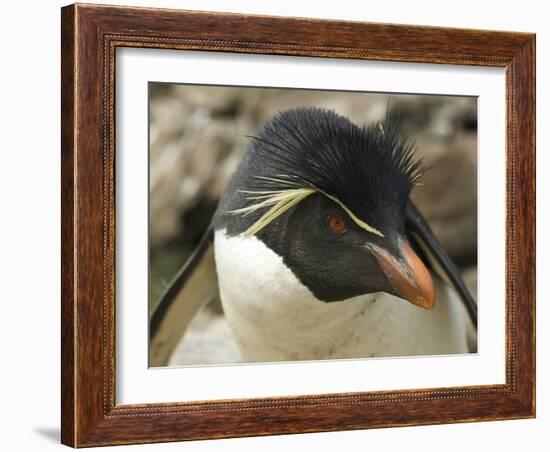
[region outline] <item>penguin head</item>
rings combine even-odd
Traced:
[[[345,300],[361,295],[384,292],[403,298],[420,307],[431,309],[435,303],[435,291],[429,271],[409,243],[405,227],[405,214],[410,192],[421,175],[421,162],[414,159],[414,147],[398,133],[398,122],[389,114],[383,122],[360,127],[341,115],[323,109],[294,109],[279,114],[266,124],[251,140],[249,148],[224,194],[217,217],[229,234],[256,238],[280,256],[284,263],[305,286],[321,301],[330,302]]]

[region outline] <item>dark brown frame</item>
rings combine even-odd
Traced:
[[[86,5],[76,5],[62,8],[62,443],[75,447],[370,428],[535,417],[535,34],[350,22]],[[506,73],[507,142],[506,147],[506,384],[499,385],[218,401],[193,403],[187,402],[121,406],[115,404],[115,175],[114,94],[116,47],[141,47],[287,55],[505,67]]]

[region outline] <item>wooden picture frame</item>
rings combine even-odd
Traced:
[[[62,365],[62,443],[75,447],[311,432],[535,417],[535,38],[533,34],[228,14],[85,5],[76,4],[62,8]],[[307,396],[133,405],[115,404],[115,110],[115,50],[120,47],[135,47],[339,58],[502,67],[506,69],[506,383],[497,385],[333,394]]]

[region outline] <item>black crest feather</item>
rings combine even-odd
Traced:
[[[409,194],[421,175],[421,161],[414,158],[414,145],[399,133],[399,121],[389,113],[384,121],[360,127],[333,111],[315,108],[299,108],[280,113],[265,125],[253,139],[250,149],[263,175],[252,178],[247,189],[260,192],[301,188],[313,188],[337,198],[359,218],[375,227],[382,226],[397,214],[403,215]]]

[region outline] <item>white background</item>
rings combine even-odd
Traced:
[[[26,1],[3,4],[1,94],[1,177],[2,214],[0,224],[2,303],[2,363],[0,403],[1,428],[0,447],[5,450],[59,450],[59,296],[60,289],[59,226],[59,8],[64,3],[56,1]],[[359,2],[351,0],[316,2],[280,1],[276,2],[244,1],[162,1],[118,0],[119,4],[300,16],[537,32],[538,100],[537,116],[538,174],[538,274],[543,275],[549,271],[543,260],[550,244],[545,231],[550,230],[548,210],[542,210],[550,194],[550,179],[542,176],[550,169],[548,156],[549,132],[541,126],[549,123],[550,89],[550,33],[547,29],[548,16],[541,1],[497,2],[464,1],[449,3],[418,1]],[[537,338],[538,342],[538,419],[531,420],[329,433],[170,444],[120,447],[115,450],[138,450],[245,451],[314,448],[318,450],[433,450],[460,451],[475,450],[481,447],[502,451],[531,450],[547,450],[550,425],[548,378],[548,332],[549,310],[542,295],[548,291],[549,279],[543,277],[538,280]]]

